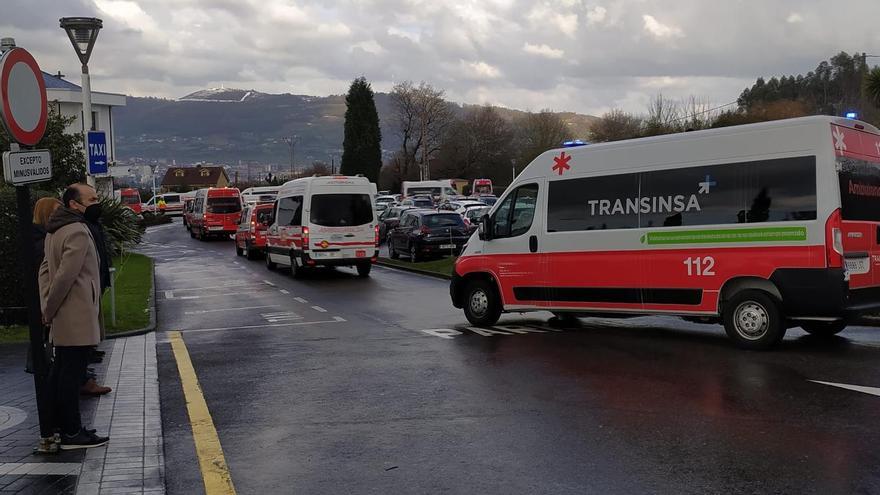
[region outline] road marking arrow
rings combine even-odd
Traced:
[[[828,382],[813,380],[809,380],[812,382],[830,386],[837,387],[845,389],[864,393],[880,397],[880,388],[846,384],[840,383]]]

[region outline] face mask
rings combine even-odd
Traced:
[[[83,215],[86,220],[93,223],[97,223],[102,213],[101,204],[97,203],[87,206]]]

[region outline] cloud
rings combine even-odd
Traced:
[[[475,79],[495,79],[501,77],[501,72],[498,68],[481,61],[469,62],[461,60],[461,63],[465,76]]]
[[[684,37],[684,33],[681,28],[674,26],[661,23],[651,15],[642,15],[644,30],[656,38],[660,39],[679,38]]]
[[[659,91],[675,100],[693,95],[721,105],[732,101],[759,76],[805,73],[843,49],[880,52],[880,38],[875,25],[876,0],[848,0],[847,9],[830,9],[820,0],[739,0],[735,2],[695,2],[688,0],[305,0],[1,0],[0,36],[13,36],[20,46],[30,49],[46,72],[61,71],[78,83],[79,63],[56,19],[69,14],[101,17],[105,21],[90,63],[94,90],[177,98],[195,90],[221,85],[261,91],[322,95],[344,93],[353,78],[365,75],[377,91],[386,91],[402,80],[424,81],[444,90],[451,100],[466,103],[489,102],[522,109],[550,108],[596,114],[616,106],[632,112],[644,112],[647,100]]]
[[[526,42],[523,47],[523,50],[527,53],[544,57],[551,59],[561,59],[564,55],[564,50],[552,48],[545,44],[537,45]]]
[[[599,24],[603,23],[606,19],[608,10],[604,7],[600,6],[596,6],[587,10],[587,20],[589,25]]]
[[[532,25],[547,30],[556,30],[571,38],[575,37],[578,30],[578,14],[571,12],[560,12],[547,3],[539,3],[530,10],[526,17],[530,21]]]

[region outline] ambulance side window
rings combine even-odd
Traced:
[[[281,198],[278,203],[278,207],[276,221],[279,226],[301,226],[303,196],[296,196],[291,197]]]
[[[530,230],[534,217],[538,192],[538,184],[527,184],[520,187],[508,196],[496,211],[494,218],[494,238],[513,237],[523,235]]]

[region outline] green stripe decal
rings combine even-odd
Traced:
[[[650,245],[685,244],[728,243],[805,241],[807,237],[807,229],[803,225],[793,227],[778,227],[734,229],[695,230],[660,232],[649,232],[641,237],[641,242]]]

